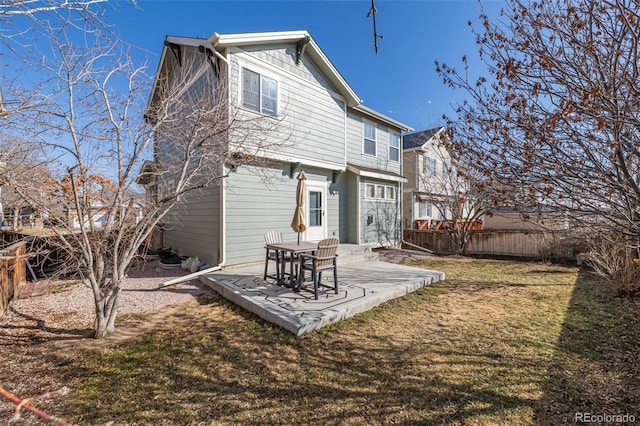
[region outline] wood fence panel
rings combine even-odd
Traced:
[[[543,247],[550,231],[525,230],[481,230],[473,233],[466,247],[466,254],[485,255],[495,255],[533,258],[540,257]],[[445,253],[449,254],[456,253],[457,250],[446,231],[416,230],[404,230],[404,241],[429,249],[437,253]],[[567,235],[563,232],[556,231],[552,232],[558,235]]]
[[[22,242],[13,244],[5,249],[0,250],[0,316],[4,315],[10,303],[19,293],[21,289],[26,283],[26,243]]]
[[[13,286],[8,284],[10,283],[8,271],[8,261],[0,260],[0,316],[4,315],[10,301],[13,297]]]

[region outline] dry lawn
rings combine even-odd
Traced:
[[[431,259],[412,265],[446,272],[447,280],[299,339],[216,297],[207,295],[179,307],[134,320],[148,324],[144,332],[136,337],[100,345],[52,342],[41,342],[1,348],[0,356],[18,358],[25,369],[1,370],[2,383],[20,383],[21,397],[67,386],[73,390],[68,395],[36,404],[72,422],[82,424],[184,424],[339,424],[343,425],[422,424],[490,425],[572,424],[577,413],[631,414],[640,422],[640,377],[638,303],[619,299],[596,279],[578,269],[540,264],[454,258]],[[9,405],[0,405],[0,418],[10,419]],[[34,424],[34,418],[27,415],[18,424]],[[129,323],[123,322],[120,328],[126,331]]]

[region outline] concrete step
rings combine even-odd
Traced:
[[[338,255],[338,265],[344,265],[370,261],[376,261],[379,257],[377,252],[373,252],[370,247],[351,244],[340,244],[337,251]]]

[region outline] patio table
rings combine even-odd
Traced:
[[[279,278],[279,284],[289,285],[293,290],[298,290],[297,274],[294,274],[294,265],[296,262],[300,253],[313,252],[317,250],[318,243],[302,241],[301,242],[275,243],[266,245],[267,249],[276,250],[285,253],[285,252],[290,253],[290,256],[280,256],[281,262],[281,275]],[[287,258],[290,264],[289,280],[285,282],[285,274]]]

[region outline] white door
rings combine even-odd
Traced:
[[[304,236],[306,241],[318,241],[326,238],[327,231],[326,202],[326,184],[322,183],[317,183],[306,181],[306,200],[305,200],[307,224],[307,229]]]

